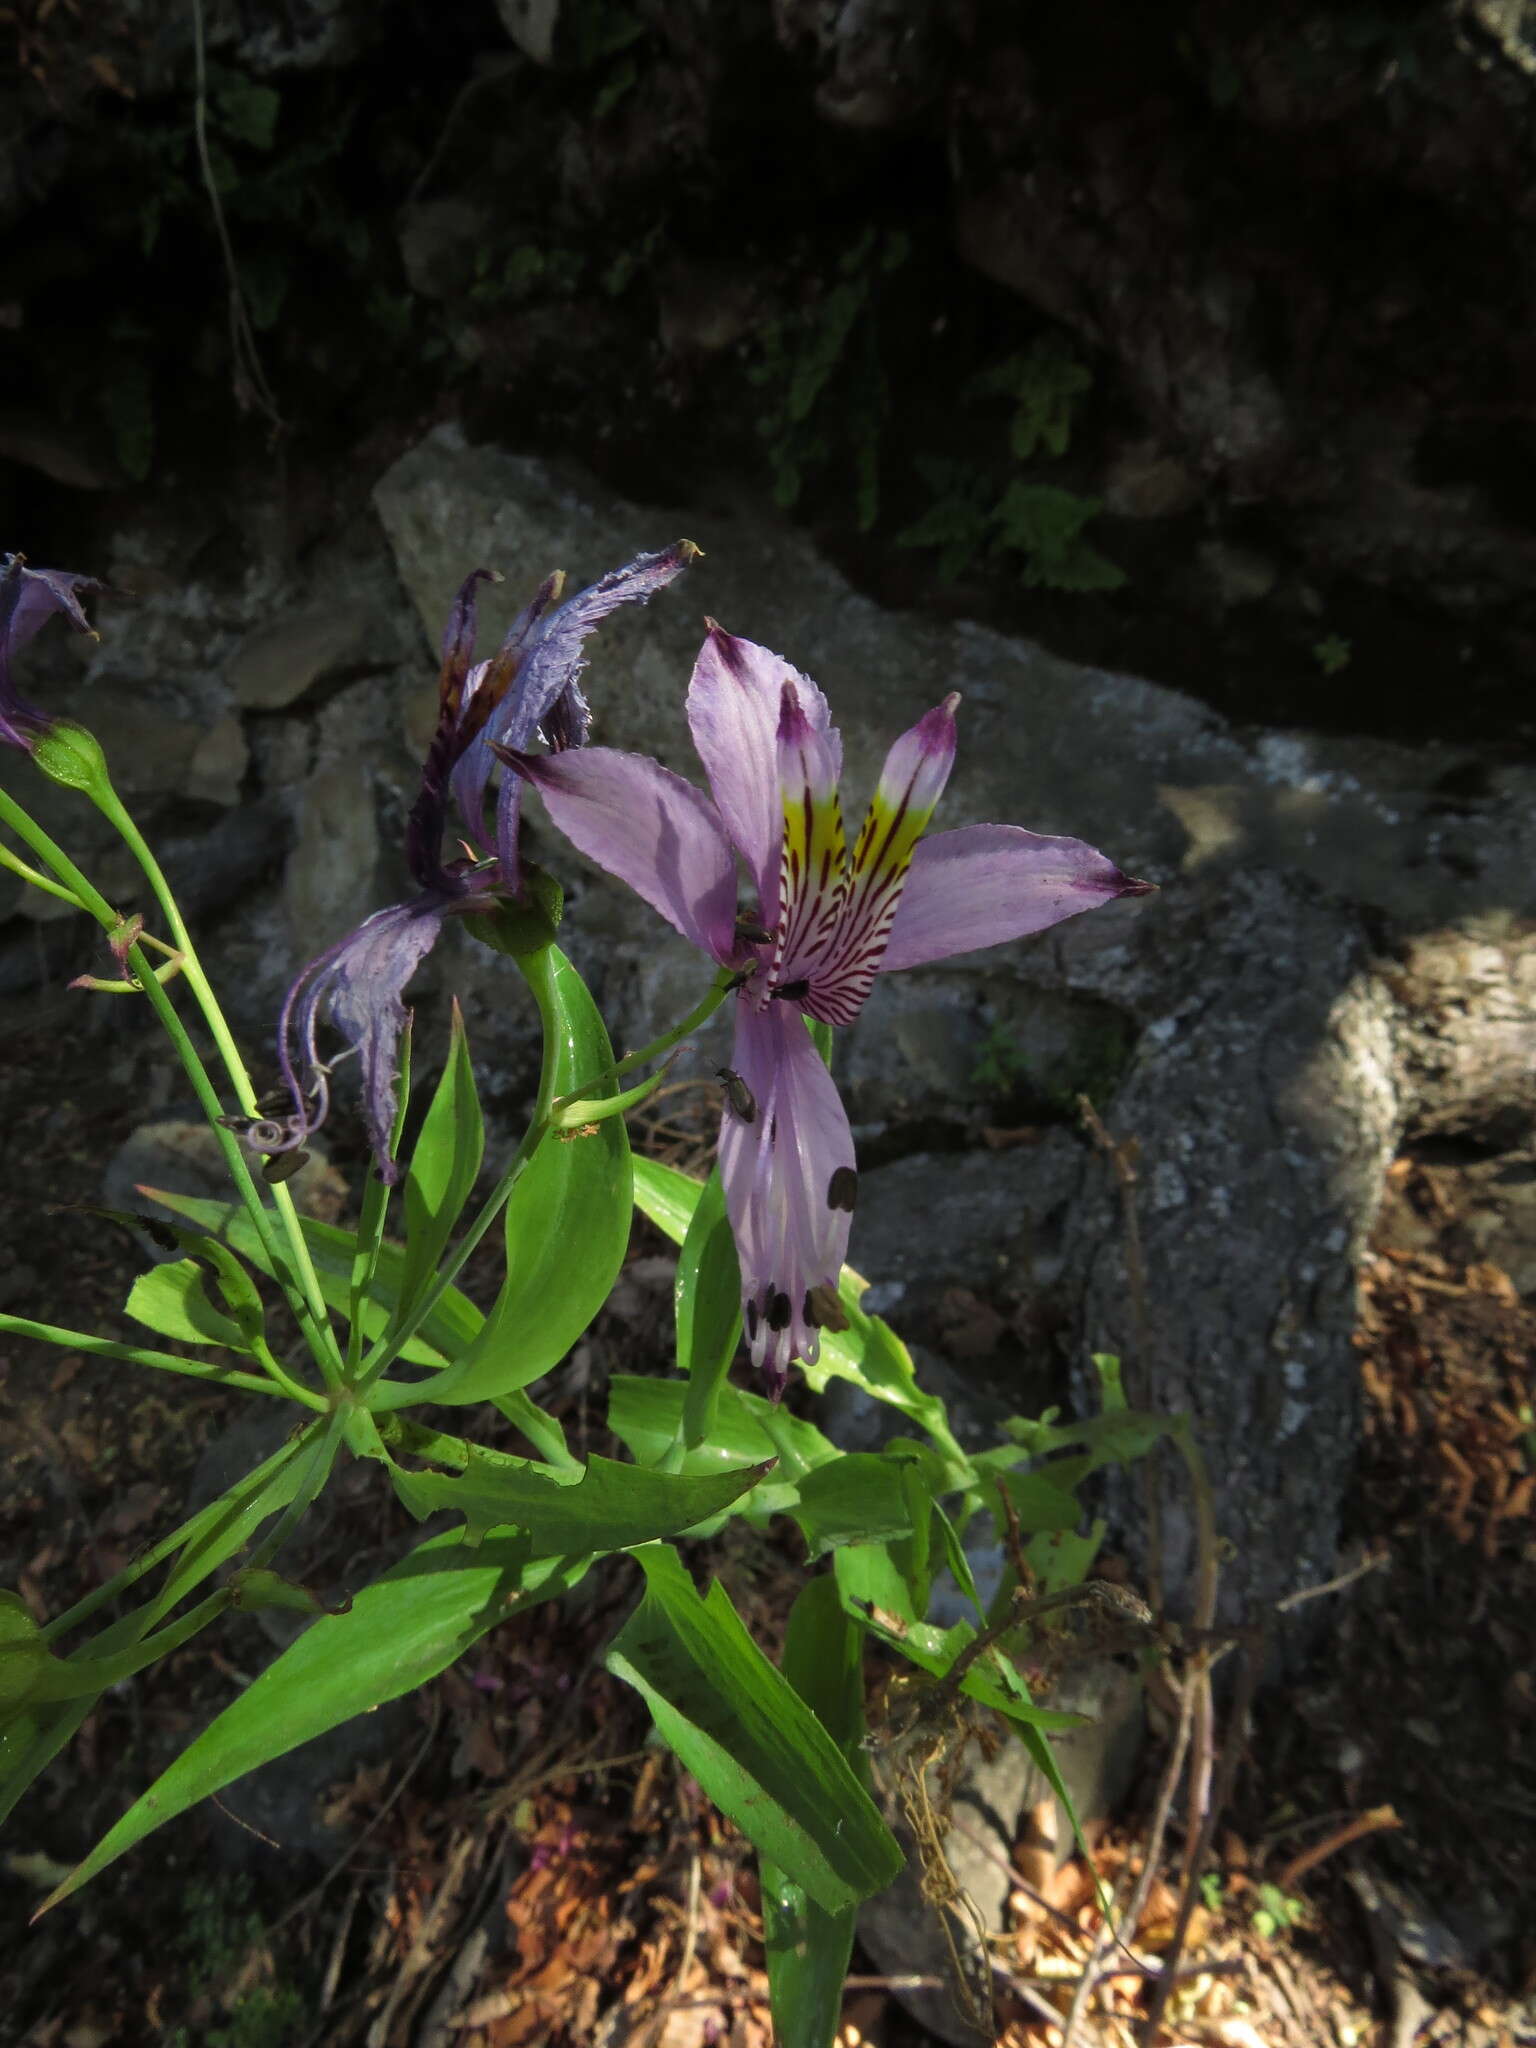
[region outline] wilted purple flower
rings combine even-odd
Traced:
[[[449,915],[482,912],[519,895],[517,836],[520,784],[515,776],[503,777],[492,821],[486,817],[493,741],[524,750],[540,733],[551,747],[577,747],[585,741],[590,712],[578,686],[585,638],[608,613],[627,603],[644,602],[682,571],[698,551],[686,540],[662,552],[643,555],[561,604],[562,575],[548,577],[491,658],[473,663],[478,585],[492,574],[482,569],[467,578],[454,603],[443,638],[438,719],[406,830],[406,859],[420,892],[407,902],[380,910],[304,967],[285,997],[279,1024],[279,1063],[294,1106],[291,1114],[237,1123],[246,1142],[264,1153],[292,1152],[323,1122],[329,1106],[329,1065],[317,1048],[320,1022],[327,1019],[360,1060],[365,1119],[379,1172],[389,1182],[399,1177],[391,1154],[399,1041],[407,1019],[402,993]],[[443,841],[452,802],[463,854],[444,860]]]
[[[742,972],[719,1150],[725,1197],[741,1264],[744,1316],[752,1357],[777,1394],[794,1359],[816,1360],[820,1327],[841,1323],[836,1293],[858,1189],[851,1132],[837,1089],[801,1018],[845,1026],[857,1017],[877,973],[913,967],[1036,932],[1118,896],[1148,891],[1084,842],[984,824],[922,838],[954,761],[956,694],[947,698],[893,744],[851,856],[845,842],[838,788],[842,747],[822,692],[773,653],[712,626],[693,673],[687,714],[714,800],[650,758],[597,748],[512,762],[541,792],[551,819],[585,855],[621,878],[719,966]],[[738,855],[757,900],[738,909]]]
[[[29,641],[53,613],[63,614],[78,631],[93,633],[78,596],[103,587],[96,579],[70,572],[27,568],[22,554],[0,555],[0,742],[31,752],[37,738],[55,722],[51,717],[18,695],[11,677],[11,656]]]

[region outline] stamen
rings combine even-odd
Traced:
[[[279,1184],[298,1174],[312,1157],[306,1150],[296,1150],[277,1154],[268,1159],[261,1169],[263,1179],[269,1184]]]
[[[808,979],[801,978],[770,990],[770,1000],[802,1001],[810,992],[810,983]]]
[[[804,1319],[811,1327],[827,1329],[836,1332],[849,1328],[849,1320],[836,1289],[826,1282],[807,1290],[804,1303]]]
[[[792,1310],[789,1296],[784,1291],[772,1291],[769,1295],[765,1311],[765,1320],[769,1329],[776,1333],[781,1332],[789,1326]]]
[[[748,1300],[745,1305],[745,1319],[749,1343],[756,1341],[760,1320],[760,1313],[757,1303],[753,1300]]]
[[[829,1208],[853,1213],[857,1199],[858,1179],[857,1171],[852,1166],[841,1166],[834,1171],[829,1180],[826,1199]]]

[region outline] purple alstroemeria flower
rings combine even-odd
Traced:
[[[974,825],[923,838],[955,757],[957,696],[952,694],[893,744],[851,855],[845,841],[839,796],[841,744],[821,690],[775,654],[711,626],[690,682],[688,717],[714,800],[650,758],[603,749],[512,760],[541,793],[550,817],[581,852],[624,881],[719,966],[743,973],[718,1151],[726,1201],[741,1264],[744,1318],[753,1359],[777,1394],[793,1361],[817,1358],[820,1327],[840,1321],[836,1295],[858,1188],[851,1131],[837,1089],[801,1018],[843,1026],[855,1020],[877,975],[1026,936],[1114,898],[1148,892],[1084,842],[1001,825]],[[752,908],[738,909],[738,856],[756,896]]]
[[[391,1155],[399,1042],[407,1019],[402,993],[450,915],[489,910],[520,894],[517,841],[520,784],[515,776],[503,776],[492,824],[486,814],[494,741],[521,751],[541,735],[552,749],[582,745],[591,715],[578,685],[585,639],[604,617],[621,605],[645,601],[675,578],[699,551],[685,540],[664,551],[643,555],[561,604],[562,575],[547,578],[491,658],[474,663],[477,586],[492,574],[479,569],[464,582],[451,611],[442,644],[438,719],[406,830],[406,859],[420,892],[407,902],[380,910],[304,967],[285,997],[279,1024],[279,1063],[294,1108],[289,1115],[232,1121],[251,1148],[270,1155],[293,1152],[323,1122],[329,1108],[329,1064],[318,1051],[319,1026],[326,1018],[360,1060],[365,1119],[379,1172],[392,1183],[399,1171]],[[463,854],[445,860],[443,842],[452,804]]]
[[[31,752],[37,740],[56,720],[18,695],[11,677],[11,656],[30,640],[51,615],[59,612],[80,632],[95,633],[80,604],[80,594],[103,588],[97,579],[69,572],[27,568],[21,554],[0,555],[0,742]]]

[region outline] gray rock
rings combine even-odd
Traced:
[[[223,715],[204,735],[193,752],[189,765],[187,792],[191,797],[228,807],[239,803],[242,783],[249,765],[250,751],[240,720],[232,711]]]
[[[539,578],[558,565],[585,580],[691,529],[707,555],[646,610],[615,613],[591,644],[590,689],[601,743],[645,749],[696,779],[699,773],[683,720],[683,695],[706,613],[782,652],[827,689],[844,737],[850,788],[869,789],[891,738],[952,688],[962,691],[961,754],[940,823],[1004,819],[1087,838],[1152,878],[1239,865],[1289,866],[1412,931],[1531,901],[1536,863],[1536,769],[1503,766],[1471,816],[1449,810],[1437,785],[1475,759],[1467,749],[1282,732],[1242,733],[1177,691],[1077,665],[984,628],[885,612],[853,590],[804,535],[736,502],[683,515],[618,502],[574,471],[468,444],[455,426],[438,427],[381,478],[374,500],[430,645],[435,648],[450,601],[467,568],[485,561],[508,579],[483,602],[488,632],[505,625]]]
[[[182,1222],[178,1216],[139,1192],[145,1186],[200,1198],[227,1201],[235,1199],[219,1143],[206,1122],[173,1117],[140,1125],[116,1151],[103,1173],[102,1198],[106,1205],[163,1221]],[[323,1147],[312,1141],[307,1162],[286,1184],[302,1212],[328,1222],[338,1221],[348,1195],[345,1182],[330,1165]],[[171,1256],[147,1239],[143,1240],[156,1257]]]
[[[265,624],[248,635],[226,665],[226,681],[237,703],[247,709],[270,711],[290,706],[323,678],[360,667],[367,659],[373,618],[363,606],[341,604],[322,606]]]
[[[557,30],[562,9],[561,0],[496,0],[497,13],[508,36],[525,55],[542,65],[550,65],[554,60]]]
[[[1043,1134],[1041,1143],[996,1152],[918,1153],[862,1175],[849,1257],[877,1292],[871,1306],[907,1327],[930,1311],[946,1289],[959,1287],[985,1294],[1004,1287],[1016,1292],[1036,1289],[1057,1278],[1063,1212],[1081,1184],[1083,1145],[1064,1129]]]
[[[380,906],[379,880],[380,844],[373,787],[365,759],[331,762],[312,773],[300,796],[298,833],[285,869],[284,898],[294,945],[300,960],[313,955]]]

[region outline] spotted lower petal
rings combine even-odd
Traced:
[[[819,1349],[818,1289],[836,1288],[847,1250],[856,1181],[852,1135],[838,1092],[799,1015],[782,1004],[759,1011],[744,999],[738,1003],[733,1067],[756,1107],[749,1123],[727,1102],[723,1115],[719,1156],[726,1203],[741,1266],[744,1317],[751,1356],[777,1394],[796,1358],[814,1362]]]
[[[1039,835],[1014,826],[983,824],[932,835],[917,846],[879,967],[883,973],[913,967],[1027,936],[1118,897],[1148,894],[1154,886],[1127,876],[1104,855],[1078,839]]]

